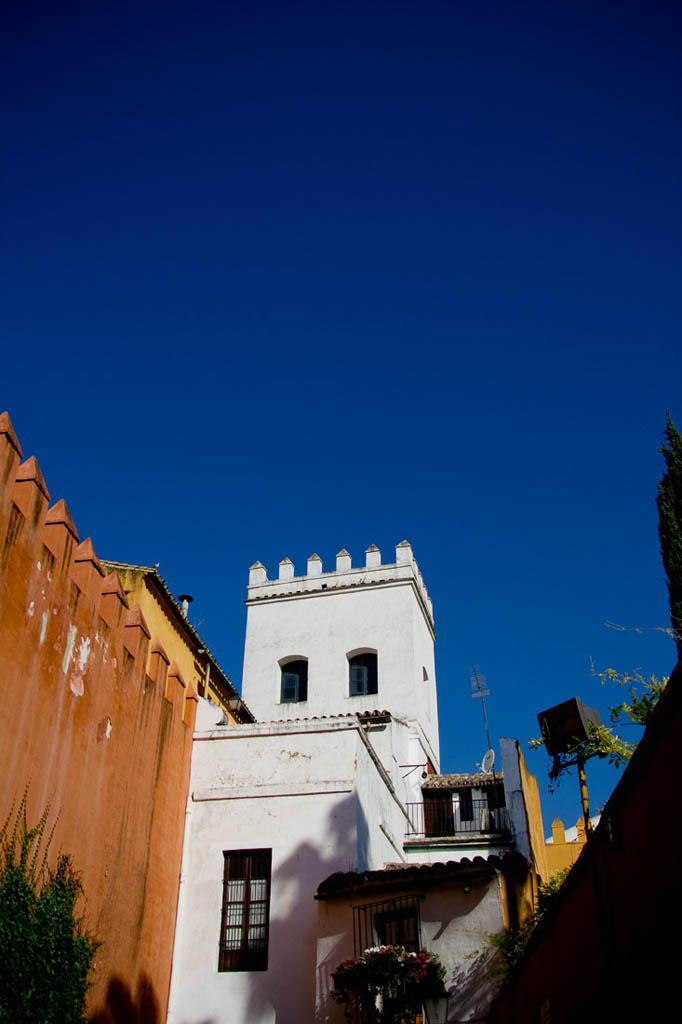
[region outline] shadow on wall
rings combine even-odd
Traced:
[[[502,986],[505,980],[505,974],[500,954],[494,948],[488,947],[482,949],[468,962],[459,966],[447,985],[450,998],[449,1009],[449,1019],[473,1021],[486,1019],[492,1000]]]
[[[89,1018],[91,1024],[162,1024],[159,1004],[151,981],[146,974],[142,974],[138,982],[137,989],[134,998],[127,983],[121,977],[113,976],[109,983],[104,1008]]]
[[[260,973],[252,973],[246,1021],[271,1020],[281,1024],[297,1021],[315,1021],[315,990],[317,947],[317,905],[314,896],[320,882],[334,871],[354,870],[357,859],[357,835],[356,796],[352,795],[336,803],[328,815],[328,828],[315,845],[311,842],[303,842],[272,873],[272,903],[285,905],[286,912],[270,921],[269,959],[266,986]]]
[[[432,937],[432,942],[438,942],[450,926],[456,926],[459,919],[467,919],[484,899],[488,891],[488,884],[474,884],[471,892],[466,894],[453,888],[448,901],[448,914],[443,913],[443,907],[437,907],[437,918],[434,914],[433,920],[439,920],[439,925]],[[425,912],[421,911],[424,920]]]
[[[128,985],[119,976],[114,976],[108,984],[105,1007],[89,1018],[91,1024],[163,1024],[159,1004],[151,981],[146,974],[141,974],[134,998]],[[217,1024],[211,1019],[204,1019],[191,1024]]]

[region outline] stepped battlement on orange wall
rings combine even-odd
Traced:
[[[147,676],[166,700],[174,704],[183,721],[193,723],[197,693],[187,684],[158,641],[151,636],[139,605],[129,606],[116,572],[105,573],[89,537],[82,541],[63,498],[50,506],[50,494],[35,456],[22,460],[21,448],[7,413],[0,414],[0,479],[3,483],[0,498],[0,576],[4,580],[0,603],[0,622],[14,621],[6,642],[32,639],[36,658],[43,660],[46,651],[53,662],[52,672],[74,696],[83,696],[88,680],[94,681],[105,667],[129,687],[144,685]]]
[[[82,540],[64,499],[51,504],[48,487],[35,456],[22,460],[21,446],[7,414],[0,415],[0,677],[3,689],[3,712],[0,716],[0,818],[4,819],[26,791],[29,820],[35,823],[49,804],[56,820],[52,850],[69,852],[83,882],[85,926],[101,941],[87,999],[88,1016],[103,1014],[112,989],[135,993],[142,978],[158,1004],[160,1019],[164,1019],[169,983],[193,733],[198,699],[192,680],[180,673],[184,636],[167,630],[162,643],[138,606],[126,597],[117,571],[105,571],[89,538]]]

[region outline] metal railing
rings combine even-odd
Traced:
[[[409,820],[406,831],[406,837],[442,838],[467,836],[471,837],[492,834],[497,835],[509,833],[509,820],[507,807],[490,808],[487,800],[472,800],[464,804],[442,801],[410,803],[406,804]]]

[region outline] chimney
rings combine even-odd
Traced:
[[[193,597],[184,593],[183,595],[179,595],[179,600],[181,603],[181,609],[183,617],[187,620],[189,604],[193,601]]]

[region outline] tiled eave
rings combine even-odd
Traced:
[[[297,722],[307,722],[322,721],[334,719],[359,719],[362,724],[381,724],[391,722],[392,716],[390,712],[386,710],[367,710],[360,712],[345,712],[334,715],[323,715],[297,718],[279,719],[275,719],[267,720],[272,724],[287,724]]]
[[[481,788],[503,782],[503,772],[474,772],[472,773],[462,773],[431,775],[422,783],[422,790],[431,789]]]
[[[361,872],[336,872],[319,884],[315,899],[322,900],[374,891],[400,890],[433,886],[452,881],[469,880],[473,877],[490,877],[499,871],[524,873],[528,867],[525,859],[519,853],[511,853],[501,857],[497,855],[481,856],[442,863],[388,867],[380,870]]]
[[[203,639],[186,617],[167,584],[156,568],[101,559],[101,564],[108,571],[123,570],[141,574],[151,590],[155,592],[157,598],[176,628],[189,642],[196,658],[200,650],[204,652],[214,671],[212,681],[224,699],[237,698],[239,694],[227,675],[219,664]],[[234,713],[240,722],[254,722],[255,717],[243,700],[239,709]]]

